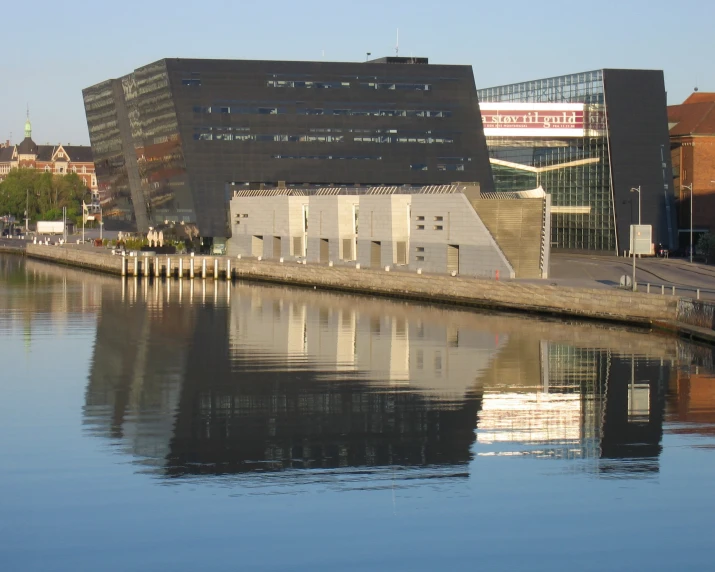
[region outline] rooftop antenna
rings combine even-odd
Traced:
[[[396,45],[395,49],[396,57],[399,57],[399,27],[397,30]]]

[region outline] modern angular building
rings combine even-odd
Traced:
[[[404,185],[435,185],[463,181],[478,183],[484,193],[494,189],[471,66],[430,65],[426,58],[388,58],[361,63],[164,59],[137,69],[123,78],[108,80],[82,91],[107,228],[145,231],[163,224],[195,224],[201,237],[229,237],[228,200],[236,188],[248,188]]]
[[[477,91],[497,191],[517,191],[542,186],[552,197],[552,246],[565,249],[609,252],[621,255],[630,248],[629,225],[640,222],[653,226],[653,241],[674,249],[677,240],[665,87],[662,71],[605,69],[484,89]],[[640,193],[630,191],[640,187]]]

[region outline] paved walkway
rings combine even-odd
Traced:
[[[647,283],[651,284],[651,292],[660,295],[661,285],[665,286],[667,295],[672,293],[672,287],[676,286],[676,296],[694,297],[696,289],[700,289],[702,299],[715,299],[715,266],[694,263],[681,259],[640,258],[636,262],[637,270],[636,275],[641,291]],[[612,287],[619,284],[622,275],[632,276],[632,259],[619,258],[610,256],[584,255],[561,253],[553,253],[551,263],[551,281],[563,285],[584,287],[588,282],[594,287]]]

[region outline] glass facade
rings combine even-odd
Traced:
[[[138,231],[170,223],[195,224],[201,237],[225,237],[229,233],[227,200],[233,187],[248,186],[253,188],[451,184],[456,181],[478,182],[484,192],[494,190],[486,144],[479,119],[479,109],[472,69],[468,66],[429,65],[425,59],[393,58],[389,62],[377,61],[359,63],[165,59],[138,69],[126,77],[83,90],[92,146],[101,146],[104,138],[112,136],[117,140],[113,152],[122,176],[104,178],[105,199],[125,196],[123,216],[128,221],[131,211]],[[105,84],[109,86],[107,101],[117,125],[111,133],[94,129],[100,121],[93,108],[96,91]]]
[[[98,189],[103,208],[103,216],[111,221],[117,229],[129,229],[135,226],[134,212],[129,184],[124,143],[119,128],[119,113],[117,106],[121,98],[118,98],[116,80],[108,80],[84,91],[85,108],[98,184]]]
[[[479,90],[479,102],[511,103],[584,104],[583,127],[575,136],[560,133],[551,136],[545,128],[542,136],[512,136],[506,129],[503,136],[487,136],[496,191],[510,191],[531,189],[541,186],[552,198],[552,246],[557,248],[604,251],[616,251],[616,237],[613,198],[611,181],[608,131],[605,127],[605,97],[603,71],[588,72]]]

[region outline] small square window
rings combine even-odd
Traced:
[[[443,230],[443,226],[441,225],[435,225],[433,228],[433,230],[437,230],[439,231]]]
[[[423,256],[416,256],[416,261],[421,262],[423,262],[425,259],[425,257]]]
[[[421,253],[425,252],[425,248],[423,247],[416,247],[416,252]]]
[[[241,215],[243,218],[247,218],[248,216],[248,214],[243,214]]]
[[[425,228],[425,226],[423,225],[417,225],[417,230],[424,230]]]
[[[434,219],[436,221],[443,221],[443,216],[435,216]]]
[[[416,219],[418,221],[424,221],[425,219],[425,217],[423,216],[417,216]]]

